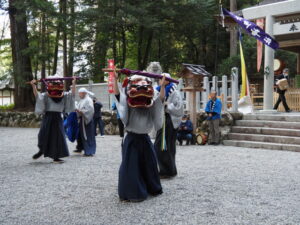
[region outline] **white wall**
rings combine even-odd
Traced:
[[[108,88],[107,83],[96,83],[98,84],[94,84],[90,85],[88,84],[80,85],[76,85],[76,101],[78,101],[79,100],[78,93],[79,88],[84,87],[95,94],[95,96],[99,102],[100,101],[103,105],[103,110],[111,110],[111,106],[114,100],[114,95],[108,93]]]

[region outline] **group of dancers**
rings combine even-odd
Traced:
[[[180,124],[183,113],[183,103],[179,92],[175,84],[166,80],[169,74],[164,74],[157,88],[153,88],[152,80],[146,77],[137,75],[130,76],[120,87],[118,82],[119,74],[115,71],[114,91],[116,104],[120,119],[124,123],[125,133],[122,143],[122,160],[119,172],[119,178],[118,191],[120,200],[124,201],[139,202],[144,200],[150,195],[155,196],[162,193],[161,178],[170,178],[177,175],[176,163],[175,162],[177,130]],[[92,120],[94,112],[92,99],[90,98],[87,90],[83,88],[79,89],[79,94],[80,100],[76,107],[75,105],[76,78],[73,78],[71,90],[68,92],[63,92],[63,83],[59,80],[54,80],[48,83],[46,92],[40,93],[37,91],[35,79],[31,83],[36,100],[36,107],[35,112],[38,114],[43,114],[43,118],[38,136],[38,142],[39,152],[32,157],[36,159],[42,156],[52,158],[55,163],[63,163],[62,158],[69,155],[68,148],[66,142],[62,113],[76,113],[76,116],[79,120],[79,138],[82,142],[83,148],[87,156],[95,154],[96,146],[94,131]],[[156,139],[153,145],[149,135],[153,128],[157,131]]]
[[[65,114],[70,114],[69,119],[75,118],[73,120],[78,129],[72,129],[78,132],[73,134],[79,145],[81,145],[85,152],[85,156],[91,156],[95,154],[96,148],[95,134],[93,121],[94,109],[93,102],[88,93],[90,93],[84,88],[80,88],[78,92],[80,100],[76,106],[75,105],[76,77],[73,78],[72,83],[71,90],[67,92],[64,89],[64,83],[58,75],[49,76],[45,84],[46,92],[39,93],[36,85],[37,81],[33,80],[30,82],[32,86],[34,95],[36,99],[35,113],[43,116],[40,129],[38,136],[38,145],[39,151],[31,157],[36,160],[42,156],[52,158],[54,163],[63,163],[62,158],[69,156],[69,152],[66,140],[66,132],[64,127],[63,116]]]

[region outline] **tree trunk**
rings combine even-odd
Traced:
[[[117,2],[118,1],[114,0],[114,9],[113,14],[114,18],[113,29],[113,57],[116,64],[118,62],[117,55],[117,20],[116,16],[117,12]]]
[[[105,67],[106,66],[106,62],[107,52],[109,44],[109,35],[106,30],[103,26],[102,21],[98,19],[97,21],[96,19],[96,28],[95,43],[93,51],[94,51],[93,58],[91,58],[91,63],[93,67],[92,72],[92,74],[94,81],[104,82],[104,74],[101,69]],[[98,0],[97,3],[97,7],[101,12],[100,8],[105,6],[100,5],[103,3],[102,0]]]
[[[45,13],[42,13],[41,18],[41,52],[41,58],[40,56],[41,64],[41,77],[43,80],[46,76],[46,24],[45,26],[46,20]],[[43,82],[41,85],[41,89],[43,93],[45,90],[45,86]]]
[[[39,71],[40,60],[40,56],[39,53],[33,56],[34,66],[34,79],[38,79],[37,75]],[[41,42],[42,36],[41,38],[42,28],[42,20],[40,19],[38,23],[38,40],[37,47],[38,51],[40,48],[40,44],[42,41]],[[31,63],[33,63],[32,61]]]
[[[144,27],[142,26],[139,27],[138,38],[138,60],[137,58],[138,64],[138,69],[141,70],[143,69],[142,60],[142,51],[143,37]]]
[[[96,38],[94,47],[93,62],[92,61],[93,69],[93,78],[95,81],[104,82],[104,74],[101,70],[101,68],[105,68],[106,64],[107,48],[108,50],[109,40],[106,33],[101,32],[101,28],[98,27],[96,30]]]
[[[207,65],[207,36],[205,35],[203,35],[202,40],[202,62],[200,62],[204,65]],[[205,33],[205,31],[203,28],[203,33]]]
[[[122,35],[121,33],[122,37],[122,57],[121,68],[124,68],[125,67],[126,59],[127,50],[126,41],[126,34],[125,25],[123,25],[122,28]]]
[[[53,75],[56,74],[57,70],[58,56],[59,45],[60,35],[61,28],[62,24],[61,22],[61,18],[58,18],[57,28],[56,32],[55,45],[54,54],[53,65],[53,69],[52,73]],[[60,0],[59,5],[59,16],[63,15],[62,14],[62,4],[63,0]]]
[[[24,4],[22,0],[9,0],[9,15],[10,19],[11,41],[12,54],[13,66],[13,75],[15,84],[14,97],[15,109],[32,109],[34,106],[34,99],[32,91],[30,85],[24,83],[33,79],[32,72],[30,56],[25,53],[29,46],[29,43],[27,29],[26,12]]]
[[[162,53],[162,48],[161,39],[162,38],[158,37],[158,59],[160,63],[161,59]]]
[[[47,56],[47,71],[48,77],[51,73],[51,63],[50,52],[51,46],[50,33],[49,26],[47,26],[46,29],[46,36],[47,48],[46,52]]]
[[[237,30],[233,27],[231,28],[230,29],[230,57],[237,55]],[[237,10],[237,4],[236,0],[230,0],[230,11],[233,12]]]
[[[144,54],[143,60],[142,67],[141,69],[145,69],[147,65],[150,53],[151,45],[152,45],[153,35],[153,30],[150,30],[150,31],[147,42],[146,48]]]
[[[73,76],[73,72],[74,58],[74,47],[75,29],[75,0],[71,0],[70,3],[70,26],[69,43],[69,62],[68,64],[69,68],[68,70],[69,76]]]
[[[68,72],[68,68],[67,53],[68,55],[67,48],[68,47],[67,44],[68,44],[67,41],[67,0],[62,0],[62,7],[63,25],[63,77],[65,77],[69,76]],[[69,90],[69,86],[70,86],[68,82],[65,82],[65,89],[68,90]]]

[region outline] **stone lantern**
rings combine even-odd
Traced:
[[[204,90],[203,87],[203,78],[206,76],[210,76],[210,73],[205,70],[205,66],[201,65],[188,64],[184,63],[181,72],[177,75],[183,79],[184,88],[182,90],[189,93],[187,97],[188,106],[190,115],[190,119],[192,122],[195,130],[197,126],[197,113],[196,98],[196,94],[197,92],[201,92]]]

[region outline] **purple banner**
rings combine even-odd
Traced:
[[[275,40],[262,29],[260,27],[253,23],[243,18],[238,16],[223,8],[222,10],[223,10],[224,15],[227,15],[234,19],[243,29],[247,31],[250,35],[266,45],[275,50],[279,47],[279,45],[277,41]]]

